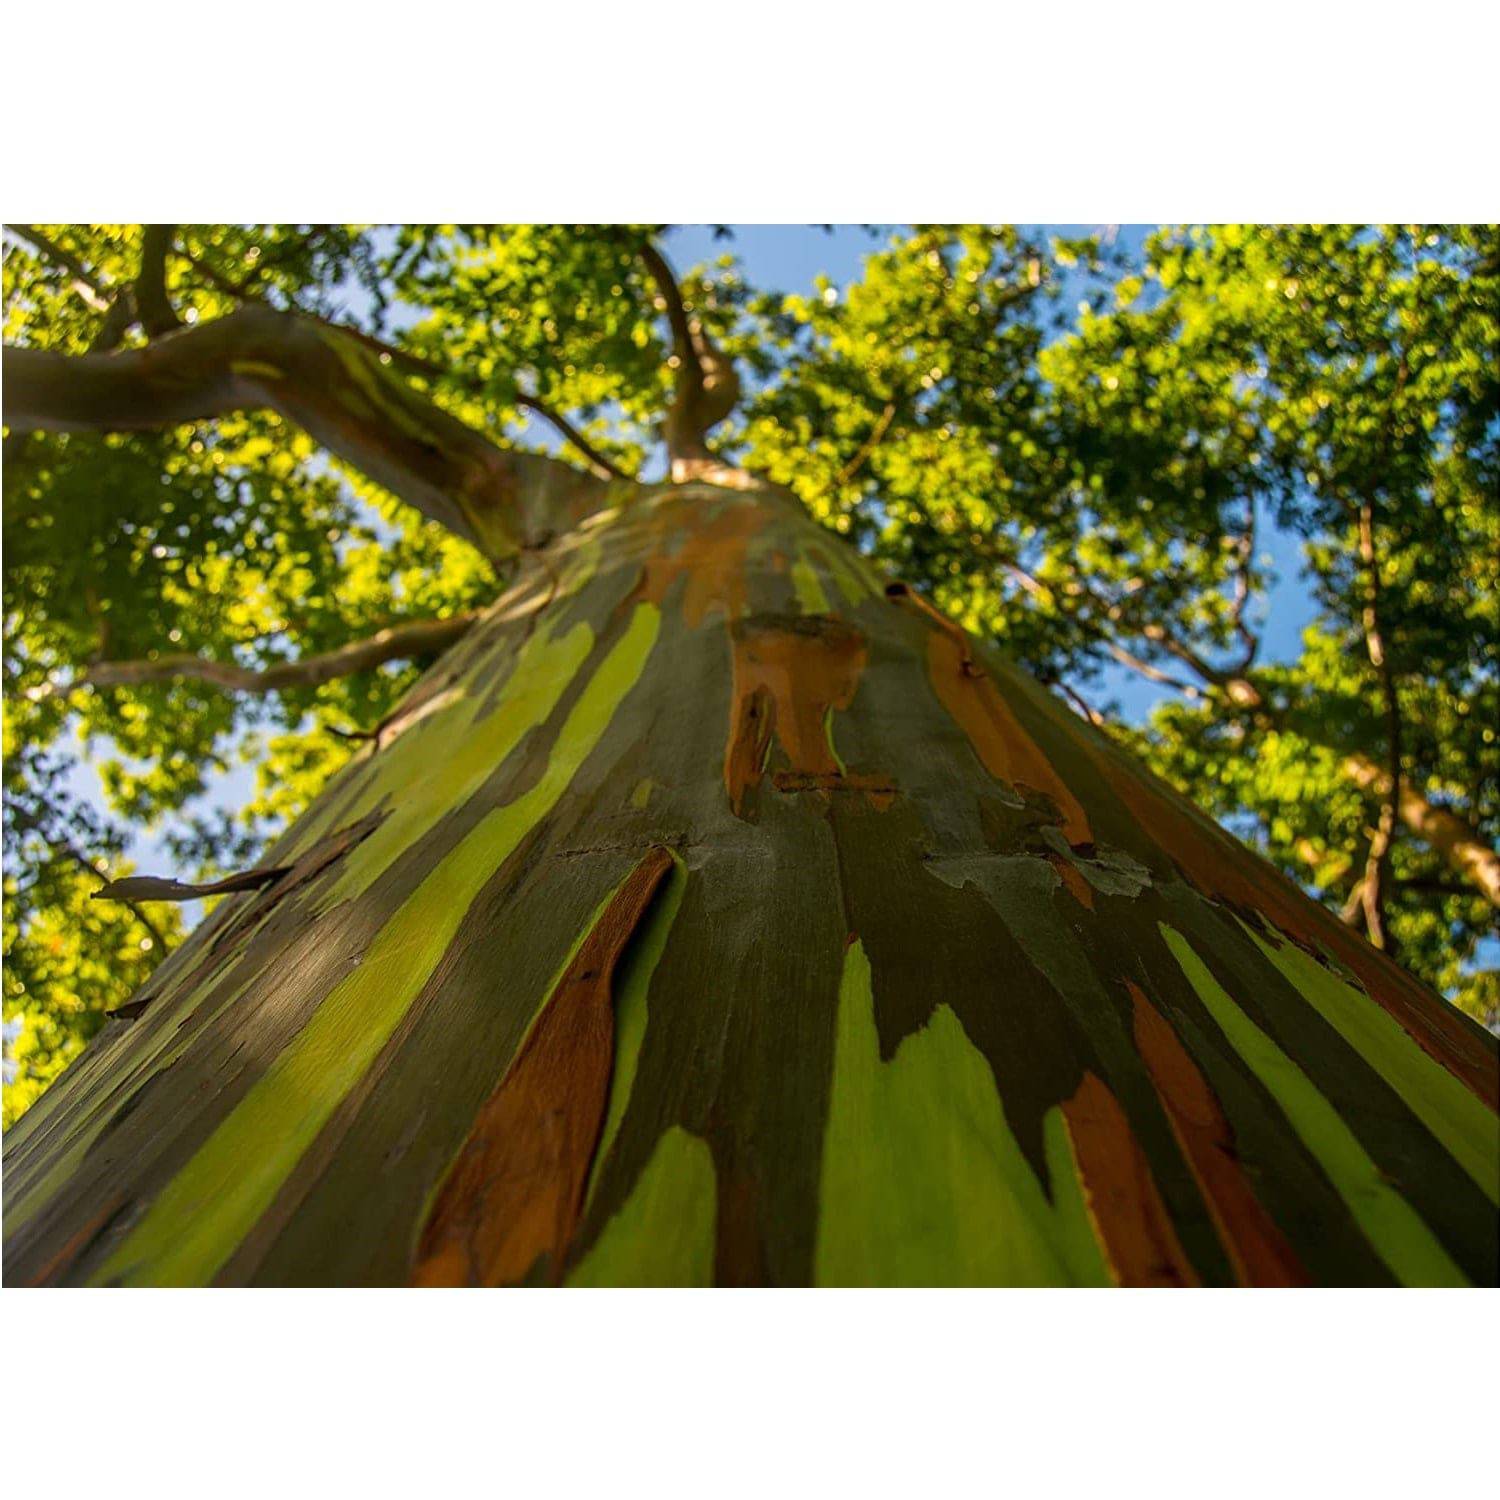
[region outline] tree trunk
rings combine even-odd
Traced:
[[[1494,1282],[1500,1157],[1496,1044],[1041,691],[815,525],[781,492],[686,484],[596,514],[547,548],[303,817],[267,863],[291,868],[268,887],[230,896],[6,1139],[6,1280],[75,1283],[1096,1284]]]

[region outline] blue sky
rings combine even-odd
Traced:
[[[665,245],[679,270],[731,251],[740,257],[747,277],[754,285],[790,292],[811,290],[820,274],[840,286],[860,277],[862,258],[883,243],[884,232],[874,236],[859,226],[737,225],[732,242],[716,239],[710,226],[681,226],[670,233]],[[1279,582],[1271,589],[1263,629],[1263,660],[1288,660],[1298,653],[1301,632],[1312,616],[1312,605],[1301,575],[1298,542],[1290,535],[1272,529],[1263,535],[1262,549],[1271,556]],[[1124,668],[1109,668],[1104,680],[1104,691],[1094,696],[1113,698],[1131,720],[1141,721],[1167,692]],[[197,810],[240,807],[251,797],[254,773],[252,767],[239,767],[217,779]],[[143,873],[177,874],[156,832],[141,830],[130,851]],[[81,756],[70,777],[73,791],[102,808],[98,771]],[[1110,226],[1115,242],[1136,250],[1151,226]],[[1104,228],[1086,225],[1037,226],[1045,232],[1076,234]],[[1081,278],[1077,290],[1074,302],[1089,289]],[[198,915],[192,906],[185,913],[191,921]]]

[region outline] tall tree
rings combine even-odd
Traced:
[[[6,1262],[11,1279],[103,1283],[1285,1283],[1493,1281],[1499,1172],[1495,1041],[1145,771],[1109,738],[923,598],[965,547],[1010,578],[1028,571],[1014,548],[1075,503],[1056,479],[1059,382],[1037,374],[1055,256],[1007,229],[919,230],[871,258],[862,284],[806,303],[750,292],[731,262],[678,278],[654,230],[450,227],[383,236],[292,228],[27,229],[5,360],[7,523],[23,544],[7,585],[13,730],[34,763],[65,723],[163,759],[112,773],[124,811],[187,807],[219,745],[280,715],[261,814],[274,817],[326,782],[254,868],[204,885],[122,873],[98,894],[145,919],[167,898],[218,894],[219,904],[6,1137]],[[58,808],[23,762],[16,803],[39,849],[59,847]],[[1166,522],[1187,537],[1233,488],[1211,464],[1216,500]],[[226,864],[224,830],[196,829],[198,851]],[[667,449],[660,483],[641,467],[656,436]]]

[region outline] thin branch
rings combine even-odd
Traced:
[[[857,451],[833,479],[830,490],[836,491],[849,482],[873,455],[889,429],[896,413],[897,403],[893,400],[888,400],[883,408],[871,432]]]
[[[175,246],[176,252],[194,268],[208,284],[211,289],[240,302],[254,294],[249,292],[250,276],[238,283],[232,281],[222,273],[209,261],[192,248],[190,244],[184,242]]]
[[[69,250],[34,226],[28,225],[6,225],[13,234],[27,242],[46,259],[52,261],[72,276],[74,289],[92,310],[99,313],[106,313],[110,305],[110,289],[106,283]]]
[[[681,365],[679,381],[686,377],[701,386],[704,374],[684,301],[676,275],[665,257],[648,238],[639,247],[640,257],[657,289],[659,305],[666,315],[673,334],[674,351]]]
[[[1235,676],[1243,676],[1253,665],[1260,649],[1260,637],[1250,630],[1243,617],[1251,594],[1257,527],[1257,504],[1252,494],[1248,500],[1248,513],[1246,527],[1239,540],[1238,546],[1239,562],[1235,572],[1231,619],[1233,629],[1245,646],[1244,656],[1233,670]]]
[[[1109,733],[1110,727],[1108,719],[1096,709],[1075,689],[1063,679],[1057,678],[1054,683],[1058,688],[1071,702],[1085,720],[1103,732]]]
[[[597,448],[563,415],[536,397],[519,391],[515,398],[517,405],[547,421],[585,461],[590,470],[599,478],[632,481],[633,477],[620,468]]]
[[[1387,950],[1391,943],[1384,915],[1384,878],[1387,872],[1402,789],[1403,728],[1397,681],[1381,622],[1382,585],[1372,495],[1367,492],[1359,498],[1356,515],[1361,565],[1365,581],[1365,594],[1361,611],[1361,624],[1370,663],[1377,676],[1384,705],[1387,735],[1387,785],[1382,794],[1382,804],[1363,883],[1363,901],[1369,938],[1375,946]],[[1398,402],[1409,375],[1408,355],[1403,348],[1381,438],[1377,471],[1383,471],[1387,463]]]
[[[393,661],[427,655],[449,648],[472,628],[479,615],[470,613],[442,619],[419,621],[388,627],[372,635],[324,653],[258,670],[187,654],[167,655],[149,659],[95,663],[77,675],[62,692],[85,686],[116,687],[183,679],[201,680],[226,691],[261,694],[299,687],[312,687]]]
[[[101,888],[110,884],[110,879],[91,861],[68,840],[50,835],[38,820],[12,803],[10,811],[20,826],[36,834],[48,847],[54,857],[66,860],[100,883]],[[168,944],[162,932],[144,910],[131,899],[124,902],[149,934],[160,954],[166,955]]]
[[[1345,921],[1352,925],[1356,910],[1362,914],[1367,936],[1374,946],[1389,953],[1394,951],[1394,941],[1386,919],[1385,906],[1389,862],[1394,842],[1397,806],[1387,799],[1381,806],[1378,824],[1372,835],[1363,874],[1352,892],[1343,914]]]
[[[1171,689],[1196,702],[1204,701],[1206,695],[1199,687],[1163,671],[1101,634],[1099,643],[1112,658],[1151,681]]]

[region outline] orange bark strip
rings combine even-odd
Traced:
[[[945,709],[964,731],[985,769],[995,778],[1018,788],[1025,786],[1050,796],[1061,814],[1063,833],[1073,846],[1094,842],[1085,811],[1010,708],[995,681],[973,658],[965,632],[902,584],[888,586],[887,595],[897,602],[916,608],[935,627],[928,641],[928,667],[933,686]]]
[[[771,744],[775,715],[775,700],[767,689],[761,685],[743,696],[735,695],[729,738],[725,752],[724,778],[734,816],[744,817],[747,795],[760,783]]]
[[[763,507],[739,501],[726,507],[706,525],[691,531],[679,549],[670,555],[660,551],[646,560],[641,597],[660,606],[668,590],[679,577],[687,578],[681,611],[688,627],[696,629],[716,604],[730,621],[744,614],[748,595],[747,565],[750,542],[771,518]]]
[[[1284,1236],[1254,1194],[1240,1168],[1233,1133],[1211,1089],[1172,1028],[1137,985],[1125,981],[1133,1003],[1135,1040],[1148,1068],[1179,1145],[1195,1177],[1240,1284],[1254,1286],[1301,1286],[1310,1280]]]
[[[830,743],[827,718],[831,710],[848,708],[854,697],[868,655],[864,635],[853,627],[828,616],[761,615],[737,622],[731,628],[733,678],[731,716],[724,763],[725,786],[735,815],[744,817],[747,797],[763,780],[772,735],[789,761],[789,770],[801,783],[789,783],[786,789],[844,787],[847,779]],[[889,784],[882,780],[876,790],[887,791]]]
[[[1123,1286],[1198,1286],[1199,1280],[1185,1254],[1151,1175],[1147,1159],[1131,1131],[1128,1119],[1108,1087],[1095,1075],[1087,1071],[1075,1095],[1061,1106],[1076,1160],[1088,1210],[1116,1280]]]
[[[411,1280],[418,1285],[503,1285],[521,1282],[543,1254],[550,1256],[550,1274],[557,1281],[580,1214],[590,1167],[606,1111],[614,1057],[613,974],[617,962],[673,861],[665,848],[656,847],[625,879],[562,975],[500,1084],[481,1110],[424,1226]]]
[[[1201,824],[1168,793],[1100,749],[1091,749],[1096,765],[1132,816],[1202,894],[1224,900],[1244,911],[1257,911],[1315,955],[1325,948],[1355,975],[1365,992],[1397,1021],[1419,1046],[1463,1082],[1492,1109],[1500,1108],[1500,1060],[1467,1027],[1456,1011],[1428,991],[1324,909],[1309,900],[1278,872],[1210,825]]]
[[[113,1216],[122,1208],[126,1199],[112,1198],[59,1247],[40,1267],[28,1276],[21,1284],[32,1286],[46,1286],[60,1280]]]

